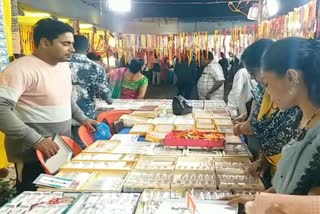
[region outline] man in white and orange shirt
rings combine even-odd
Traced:
[[[223,70],[220,64],[214,61],[213,53],[209,52],[203,51],[201,57],[201,65],[205,67],[197,84],[197,87],[200,101],[206,99],[204,100],[224,99],[224,83],[225,79],[224,77]]]
[[[32,183],[35,178],[44,171],[36,156],[35,150],[40,150],[48,158],[55,155],[59,149],[58,145],[49,138],[56,134],[67,136],[71,136],[71,121],[72,117],[93,131],[96,121],[88,119],[71,99],[72,86],[70,69],[67,62],[73,53],[74,31],[72,27],[62,22],[49,19],[42,19],[34,27],[34,31],[33,38],[36,49],[33,55],[20,58],[9,65],[2,73],[0,77],[0,130],[6,134],[5,146],[9,161],[15,163],[17,174],[17,191],[35,190],[35,186]]]

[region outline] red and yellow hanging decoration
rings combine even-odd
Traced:
[[[271,38],[276,40],[291,36],[295,36],[309,38],[314,38],[315,32],[316,19],[317,9],[316,10],[317,0],[311,0],[310,2],[302,7],[298,8],[284,16],[279,17],[271,20],[265,21],[258,25],[256,25],[238,28],[231,28],[231,43],[230,48],[236,53],[241,53],[243,49],[256,40],[262,38]],[[320,32],[320,26],[319,24],[317,32]]]

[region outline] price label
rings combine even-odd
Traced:
[[[186,196],[187,204],[188,209],[190,210],[191,214],[196,214],[197,211],[196,204],[193,198],[189,192],[188,192]]]

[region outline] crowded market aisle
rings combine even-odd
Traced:
[[[320,25],[316,25],[318,17],[318,1],[312,0],[297,4],[292,0],[290,6],[278,5],[283,10],[275,11],[278,0],[260,0],[260,7],[250,2],[207,4],[188,4],[182,6],[176,2],[156,4],[148,2],[151,11],[168,12],[172,9],[188,16],[188,7],[192,15],[217,16],[222,11],[226,16],[222,25],[211,25],[206,28],[195,19],[195,28],[189,29],[183,17],[173,21],[166,18],[163,24],[160,18],[155,29],[139,16],[138,27],[135,13],[145,7],[147,3],[132,0],[132,11],[129,0],[119,8],[118,1],[106,0],[107,8],[89,0],[76,0],[72,6],[69,2],[52,3],[48,8],[48,1],[24,0],[11,0],[0,3],[0,130],[6,135],[0,134],[0,175],[7,178],[0,181],[0,213],[114,213],[129,214],[196,213],[205,214],[213,211],[219,213],[319,213],[319,156],[319,74],[318,70]],[[249,23],[227,22],[239,6],[243,11],[240,20],[257,20]],[[140,11],[141,17],[148,16]],[[205,13],[210,8],[210,14]]]
[[[222,142],[216,145],[219,150],[213,151],[198,151],[190,149],[173,149],[163,148],[164,137],[173,127],[181,129],[188,128],[185,123],[196,124],[199,128],[212,126],[216,129],[229,129],[224,124],[231,124],[224,109],[225,105],[223,101],[206,102],[204,106],[202,101],[191,101],[195,109],[193,114],[182,116],[173,116],[170,109],[171,100],[146,100],[135,101],[115,100],[111,107],[102,103],[98,104],[98,108],[124,108],[124,103],[133,110],[140,109],[144,106],[159,106],[158,110],[152,111],[133,111],[128,115],[123,115],[120,119],[126,127],[134,127],[126,134],[116,134],[108,141],[99,141],[91,145],[70,162],[63,165],[56,177],[64,177],[64,183],[72,181],[73,185],[68,187],[61,183],[46,183],[45,177],[36,181],[43,187],[38,190],[46,192],[50,191],[85,192],[89,191],[98,192],[136,192],[137,194],[110,195],[106,194],[85,194],[71,196],[66,194],[58,196],[56,192],[55,197],[69,198],[69,202],[58,208],[55,204],[49,209],[63,210],[69,208],[70,213],[76,212],[79,208],[87,209],[91,206],[97,206],[104,210],[109,209],[101,204],[106,200],[115,200],[115,197],[120,197],[117,203],[113,202],[115,207],[109,208],[110,212],[117,210],[121,213],[132,213],[138,199],[139,193],[144,192],[140,197],[136,213],[155,213],[158,207],[164,199],[179,199],[185,196],[184,192],[189,189],[191,195],[199,200],[199,209],[202,205],[208,209],[215,205],[217,210],[224,203],[212,201],[213,205],[204,201],[204,206],[200,201],[204,200],[215,200],[232,194],[230,190],[235,187],[236,193],[244,193],[240,184],[232,184],[232,179],[245,179],[238,167],[242,168],[250,163],[251,154],[236,136],[231,136],[226,140],[229,144],[224,150]],[[23,201],[32,198],[39,203],[39,198],[49,193],[40,193],[38,194],[22,195]],[[263,188],[262,183],[254,179],[242,182],[253,182],[250,187],[252,191]],[[124,200],[130,200],[131,196],[134,204],[124,208],[120,208]],[[95,204],[83,203],[86,199],[90,200],[93,196],[97,198]],[[146,121],[154,118],[150,124],[145,124],[137,119]],[[6,206],[10,207],[19,202],[14,200]],[[48,208],[36,207],[41,212]],[[48,196],[48,199],[43,199],[42,203],[53,198]],[[227,171],[224,170],[226,163],[229,167]],[[43,185],[49,186],[57,188],[44,188]],[[139,135],[145,138],[137,141]],[[214,116],[216,123],[211,122]],[[159,189],[163,190],[142,190],[147,189]],[[220,190],[216,190],[219,182]],[[149,195],[155,195],[152,200]],[[140,141],[147,140],[152,142],[146,142]],[[214,115],[210,109],[214,109]],[[154,131],[150,131],[154,125]],[[215,180],[219,177],[220,182]],[[174,204],[179,201],[173,200]],[[183,202],[180,206],[184,207]]]

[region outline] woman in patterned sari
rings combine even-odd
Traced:
[[[143,99],[146,93],[148,85],[148,78],[141,73],[144,69],[145,65],[143,59],[133,59],[130,64],[128,68],[124,68],[126,67],[116,69],[110,72],[109,79],[110,84],[112,88],[112,98],[117,99],[121,98],[122,99]]]
[[[263,77],[262,80],[266,90],[270,95],[273,102],[282,109],[288,109],[297,106],[302,110],[303,116],[296,135],[282,150],[282,156],[273,180],[273,186],[266,192],[273,193],[300,195],[320,195],[320,92],[320,42],[318,41],[292,37],[280,40],[273,44],[263,57],[262,62]],[[239,202],[244,202],[249,199],[243,197],[232,200],[231,204]]]
[[[251,122],[253,131],[256,135],[257,138],[260,143],[261,149],[259,159],[252,165],[251,172],[257,172],[261,175],[265,172],[271,179],[276,171],[277,165],[281,158],[281,153],[282,149],[292,138],[296,136],[297,129],[302,117],[302,113],[298,107],[295,107],[284,110],[279,109],[276,105],[271,99],[270,94],[264,90],[266,89],[261,89],[263,94],[257,97],[256,108],[253,112],[252,118]],[[268,180],[267,183],[272,180]]]
[[[259,175],[263,178],[264,183],[267,189],[271,186],[271,179],[276,171],[276,167],[281,157],[281,151],[284,145],[286,145],[294,136],[302,116],[302,114],[299,108],[295,107],[284,110],[280,110],[271,99],[269,94],[265,90],[261,83],[261,59],[264,53],[274,42],[269,39],[261,39],[248,47],[244,52],[241,58],[248,72],[255,75],[256,79],[259,84],[254,93],[254,107],[252,110],[252,114],[246,122],[241,124],[236,125],[236,132],[238,129],[238,134],[254,135],[256,138],[250,137],[248,139],[248,144],[250,149],[260,152],[258,160],[254,162],[249,170],[252,174]]]

